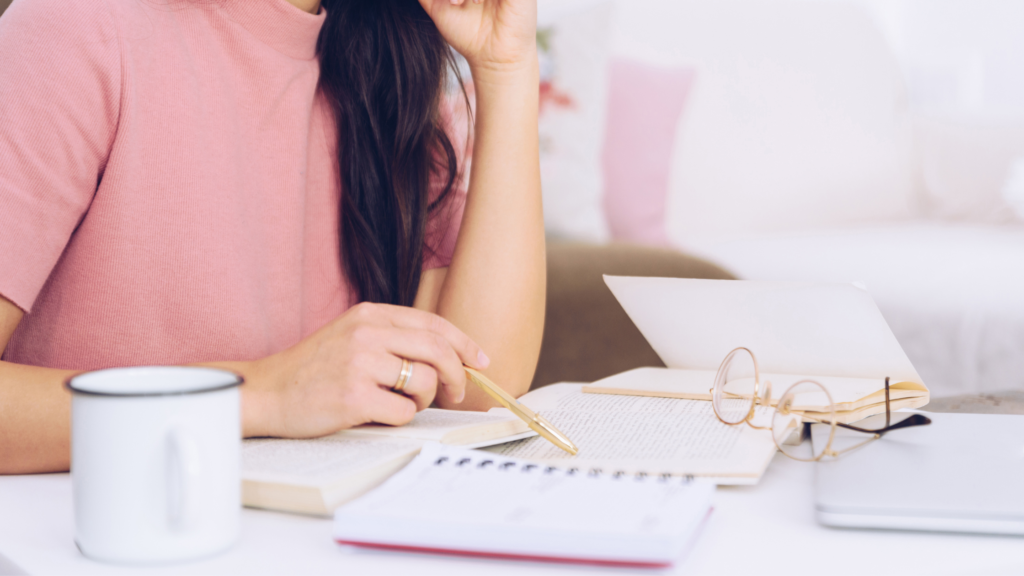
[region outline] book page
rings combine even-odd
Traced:
[[[371,437],[352,437],[340,434],[312,439],[291,439],[261,438],[244,440],[242,446],[242,479],[249,481],[289,484],[318,487],[326,485],[362,470],[417,452],[424,442],[410,439]]]
[[[602,379],[584,387],[585,393],[637,395],[705,400],[711,400],[710,389],[714,383],[715,371],[660,368],[638,368]],[[810,379],[819,382],[829,391],[837,411],[854,410],[884,401],[884,379],[876,379],[805,375],[762,373],[760,377],[761,385],[771,384],[771,404],[774,405],[790,386],[799,381]],[[918,384],[907,382],[890,382],[890,400],[894,401],[906,398],[927,398],[928,394]],[[827,401],[823,394],[819,397],[812,395],[802,395],[798,400],[800,410],[826,411]]]
[[[730,426],[721,423],[713,413],[710,402],[679,399],[591,394],[583,394],[582,385],[556,384],[529,393],[520,400],[544,416],[578,446],[580,452],[573,457],[539,436],[487,449],[492,453],[564,467],[575,467],[583,470],[600,469],[606,472],[715,476],[760,476],[776,449],[769,431],[756,430],[746,425]],[[759,409],[759,422],[767,422],[768,409]]]
[[[911,382],[926,391],[924,384],[867,291],[849,284],[627,277],[604,276],[606,283],[637,327],[669,368],[714,371],[729,351],[741,345],[756,353],[762,373],[822,375],[858,378],[891,378],[893,382]]]
[[[368,424],[355,427],[339,434],[369,434],[392,437],[413,438],[423,440],[431,440],[441,442],[445,435],[453,431],[469,426],[504,422],[511,418],[507,415],[479,412],[427,408],[417,413],[411,422],[402,426],[390,426],[378,424]]]
[[[411,422],[402,426],[391,426],[376,424],[369,424],[356,427],[338,434],[355,437],[369,435],[434,441],[455,444],[474,443],[511,436],[530,431],[526,423],[507,411],[478,412],[428,408],[416,414]]]

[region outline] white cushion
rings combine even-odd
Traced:
[[[782,0],[632,0],[619,2],[613,25],[613,52],[658,63],[691,64],[698,68],[695,88],[679,126],[668,206],[669,235],[680,246],[698,239],[909,218],[913,213],[915,190],[913,168],[912,128],[897,65],[870,17],[859,7],[846,4]]]
[[[1024,228],[972,226],[921,222],[824,233],[791,234],[705,244],[698,251],[746,279],[863,282],[876,301],[903,348],[935,396],[1024,389]]]
[[[958,114],[947,113],[926,115],[916,121],[918,148],[921,160],[921,170],[927,196],[927,208],[930,215],[945,219],[991,223],[1024,222],[1024,218],[1015,213],[1013,199],[1007,197],[1011,168],[1018,159],[1024,157],[1024,118],[987,117],[975,114]]]

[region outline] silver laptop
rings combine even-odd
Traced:
[[[966,532],[1024,535],[1024,416],[927,413],[933,424],[893,431],[861,448],[832,460],[816,463],[815,496],[816,517],[821,524],[838,527]],[[827,436],[827,427],[814,427],[812,441],[819,444]],[[852,442],[854,433],[839,432],[835,443]]]

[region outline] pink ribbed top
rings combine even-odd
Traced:
[[[27,312],[3,356],[11,362],[76,369],[129,365],[256,359],[291,346],[354,304],[339,261],[335,132],[330,115],[317,96],[318,65],[314,47],[325,16],[305,14],[284,0],[227,0],[216,2],[124,0],[16,0],[0,20],[0,293]],[[447,266],[454,248],[463,197],[459,195],[443,225],[434,221],[424,268]]]

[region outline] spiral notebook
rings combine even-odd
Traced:
[[[338,543],[375,548],[500,558],[641,567],[666,567],[679,559],[690,546],[709,513],[715,484],[707,481],[668,476],[651,476],[556,468],[474,450],[429,443],[411,463],[377,489],[335,511],[334,537]]]

